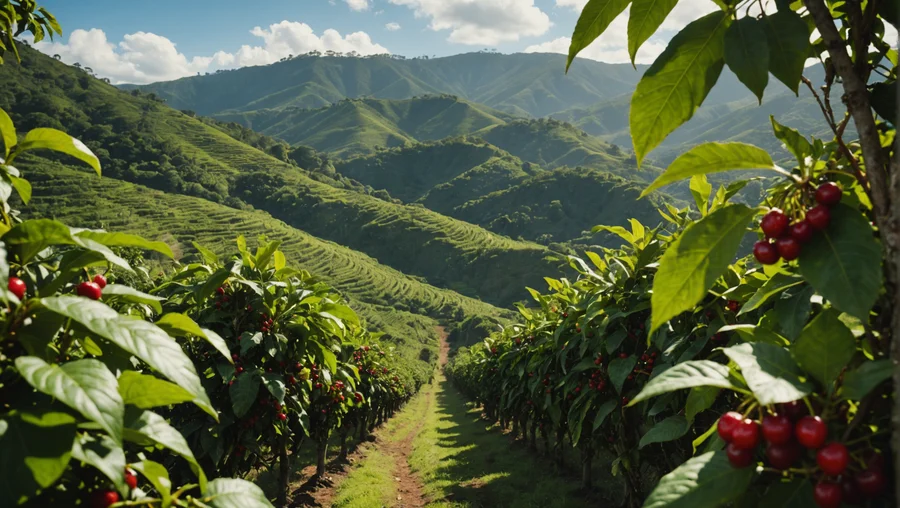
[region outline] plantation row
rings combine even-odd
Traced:
[[[150,276],[142,252],[151,251],[172,258],[170,246],[133,235],[70,227],[51,219],[20,220],[8,203],[13,191],[27,204],[32,188],[12,164],[24,153],[38,149],[52,149],[80,159],[100,173],[99,161],[82,143],[54,129],[34,129],[18,141],[11,119],[0,109],[0,133],[4,142],[0,184],[2,195],[0,295],[4,302],[0,348],[0,449],[0,501],[1,505],[72,506],[80,503],[101,508],[125,501],[164,506],[272,506],[260,487],[239,478],[268,469],[278,473],[278,504],[284,505],[289,479],[302,445],[316,448],[317,476],[323,475],[329,436],[338,432],[344,456],[354,435],[362,438],[397,410],[425,380],[414,378],[407,361],[379,343],[379,334],[368,333],[340,295],[304,271],[289,268],[279,243],[261,239],[254,253],[239,236],[236,257],[224,259],[195,243],[202,260]],[[209,470],[220,478],[208,479]]]

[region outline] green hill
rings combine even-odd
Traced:
[[[124,92],[32,50],[23,50],[23,65],[6,67],[0,78],[0,106],[9,111],[22,129],[40,125],[62,128],[80,138],[99,155],[108,176],[168,192],[190,195],[237,209],[259,209],[303,231],[365,253],[402,272],[421,277],[436,286],[445,287],[504,306],[522,297],[519,286],[540,283],[540,274],[557,269],[557,263],[549,259],[552,253],[538,244],[514,241],[476,226],[444,216],[421,207],[400,205],[312,178],[317,175],[277,159],[250,146],[188,114],[182,113],[138,92]]]

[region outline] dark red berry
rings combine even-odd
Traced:
[[[784,414],[792,421],[796,421],[804,416],[808,415],[808,409],[802,401],[794,401],[780,405],[779,414]]]
[[[780,258],[776,246],[765,240],[762,240],[755,243],[753,250],[754,255],[758,262],[765,265],[771,265],[777,263]]]
[[[843,496],[841,486],[833,483],[823,481],[816,485],[814,491],[814,499],[817,505],[821,508],[840,508]]]
[[[223,287],[219,286],[221,287],[216,288],[216,293],[220,295],[224,295],[225,291],[224,287]]]
[[[735,313],[739,311],[740,309],[740,303],[734,300],[728,300],[726,307],[730,312]]]
[[[830,443],[818,451],[816,459],[818,464],[822,471],[829,475],[834,476],[842,474],[845,470],[849,461],[849,454],[847,448],[842,443]]]
[[[787,261],[791,261],[797,259],[802,251],[801,243],[792,237],[785,237],[776,240],[776,248],[780,257]]]
[[[733,443],[729,443],[726,448],[726,454],[730,463],[737,468],[744,468],[750,466],[754,461],[754,453],[752,449],[746,449],[738,447]]]
[[[768,239],[769,238],[778,238],[782,236],[788,228],[789,222],[788,218],[781,210],[773,209],[764,216],[761,222],[761,228]]]
[[[8,281],[8,290],[14,294],[19,300],[24,300],[27,288],[24,281],[16,277],[10,277]]]
[[[94,300],[99,300],[102,294],[102,290],[99,285],[93,282],[83,282],[78,285],[76,291],[79,296],[85,297]]]
[[[843,501],[847,504],[854,505],[862,505],[864,501],[864,496],[855,478],[850,477],[849,475],[845,475],[842,479],[841,484]]]
[[[284,421],[287,419],[287,415],[284,413],[279,413],[277,417],[279,421]]]
[[[134,489],[137,487],[138,481],[137,477],[134,472],[126,468],[124,476],[125,482],[129,487],[130,489]]]
[[[821,205],[830,206],[840,203],[842,196],[842,189],[832,182],[827,182],[820,185],[815,192],[815,201]]]
[[[732,441],[733,431],[742,421],[743,417],[740,413],[734,412],[728,412],[719,419],[717,426],[717,431],[720,438],[729,443]]]
[[[754,421],[748,418],[738,423],[733,430],[731,435],[732,437],[731,443],[740,448],[745,449],[753,449],[759,444],[759,425]]]
[[[770,443],[779,445],[787,443],[793,439],[793,425],[789,418],[783,415],[773,415],[767,416],[763,419],[762,430],[764,438]]]
[[[120,495],[115,491],[111,490],[104,490],[93,493],[91,504],[92,508],[106,508],[120,501]]]
[[[801,243],[807,243],[812,239],[814,232],[812,225],[806,220],[802,220],[790,226],[790,237]]]
[[[830,222],[830,211],[828,207],[823,205],[819,205],[809,210],[806,215],[806,219],[815,230],[823,230],[827,228]]]
[[[856,477],[856,483],[863,494],[867,497],[876,497],[884,490],[885,484],[885,479],[882,471],[873,469],[869,469],[859,473]]]
[[[785,444],[778,444],[770,443],[766,448],[766,455],[769,462],[774,468],[781,470],[789,469],[797,460],[801,454],[801,448],[794,442],[792,441]]]
[[[92,281],[96,284],[102,289],[106,287],[107,285],[107,281],[106,277],[100,274],[98,274],[93,277]]]
[[[622,403],[622,405],[627,405],[630,401],[631,400],[627,397],[622,397],[621,401]]]
[[[624,353],[620,353],[619,357],[622,359],[628,358],[628,354],[623,352]]]
[[[818,449],[823,445],[827,437],[827,427],[821,418],[817,416],[805,416],[799,420],[795,427],[795,435],[799,443],[805,447],[811,449]]]

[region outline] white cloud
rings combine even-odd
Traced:
[[[87,67],[91,67],[98,76],[110,78],[114,83],[146,83],[175,79],[213,70],[274,63],[292,54],[297,55],[316,50],[320,51],[355,52],[364,55],[390,52],[386,48],[373,42],[366,32],[356,32],[343,36],[335,30],[327,29],[319,37],[308,24],[285,21],[265,27],[255,27],[250,33],[262,39],[264,45],[256,46],[244,45],[234,53],[219,51],[210,56],[199,56],[189,59],[177,51],[175,43],[165,37],[151,33],[141,32],[125,35],[119,44],[109,42],[105,33],[100,29],[74,30],[66,43],[45,41],[35,44],[36,48],[49,55],[59,54],[64,62],[71,63],[78,62]]]
[[[392,4],[404,6],[413,9],[417,18],[430,18],[429,28],[435,31],[450,30],[449,41],[469,45],[494,45],[502,42],[517,41],[524,36],[537,36],[546,33],[551,25],[548,15],[535,5],[533,0],[389,0]]]
[[[390,22],[385,25],[385,28],[389,31],[397,31],[401,29],[401,25],[398,23],[394,22]]]
[[[355,11],[361,11],[369,9],[369,0],[346,0],[346,2],[350,8]]]

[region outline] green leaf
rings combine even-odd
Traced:
[[[746,303],[741,308],[737,315],[740,316],[751,312],[766,304],[772,298],[780,294],[788,289],[799,285],[803,283],[802,279],[797,277],[779,272],[766,281]]]
[[[17,137],[14,123],[7,113],[0,107],[0,141],[2,141],[4,147],[3,156],[4,160],[8,157],[10,152],[17,142]]]
[[[608,372],[610,380],[618,392],[621,393],[623,385],[627,378],[627,376],[631,374],[637,362],[636,356],[632,355],[625,358],[616,358],[609,363]]]
[[[666,418],[655,425],[641,437],[639,448],[643,448],[649,444],[672,441],[681,438],[686,434],[690,427],[688,420],[684,416],[677,415]]]
[[[15,153],[17,155],[27,151],[39,149],[48,149],[67,154],[76,158],[88,164],[97,172],[98,176],[101,175],[101,170],[100,163],[98,159],[89,148],[80,141],[59,130],[47,128],[37,128],[30,131],[16,148]]]
[[[642,44],[654,34],[677,3],[678,0],[635,0],[632,4],[630,10],[627,31],[629,55],[633,65],[636,55]]]
[[[690,181],[689,187],[698,209],[703,217],[708,214],[709,203],[709,198],[712,191],[712,186],[708,181],[705,175],[694,175]]]
[[[593,425],[593,430],[596,431],[603,423],[606,419],[618,405],[616,400],[612,399],[606,401],[598,407],[596,416]]]
[[[74,234],[78,237],[90,239],[103,245],[109,247],[133,247],[158,252],[170,258],[175,258],[170,248],[165,242],[159,241],[149,241],[140,236],[131,234],[121,233],[111,233],[100,230],[81,230]]]
[[[888,82],[881,82],[873,84],[870,93],[870,102],[874,111],[882,118],[896,125],[896,119],[898,108],[898,95],[897,90],[898,88],[896,80]]]
[[[39,490],[53,485],[66,470],[70,459],[77,428],[75,419],[69,414],[58,412],[45,412],[41,413],[14,413],[4,417],[5,429],[0,425],[0,506],[15,506],[35,495]]]
[[[780,346],[763,343],[747,343],[725,349],[724,353],[739,366],[748,385],[759,403],[765,405],[791,402],[802,398],[812,393],[813,389],[811,383],[801,381],[802,372],[788,350]]]
[[[168,406],[190,401],[195,397],[191,394],[177,385],[150,375],[143,374],[133,371],[125,371],[120,376],[118,382],[118,390],[125,404],[132,405],[142,409],[148,409],[161,406]]]
[[[267,373],[262,375],[262,381],[271,395],[277,400],[279,404],[283,404],[286,393],[286,387],[282,374]]]
[[[753,17],[748,16],[738,20],[731,25],[725,35],[725,47],[724,54],[725,62],[743,84],[758,97],[760,105],[762,100],[764,91],[768,83],[769,67],[769,52],[763,22]]]
[[[175,453],[187,461],[198,478],[202,490],[207,482],[206,476],[193,454],[183,435],[157,414],[147,410],[130,410],[126,413],[125,426],[125,438],[129,441],[142,446],[158,445]]]
[[[834,382],[848,363],[853,357],[856,351],[856,342],[852,333],[841,321],[838,317],[838,313],[831,308],[823,311],[817,316],[803,329],[798,340],[792,347],[792,353],[795,359],[802,369],[810,374],[831,392]]]
[[[877,386],[891,378],[893,370],[892,361],[887,359],[872,361],[867,361],[855,369],[846,373],[844,377],[841,394],[844,399],[857,401],[863,398]]]
[[[211,330],[201,328],[194,320],[184,314],[174,313],[168,313],[160,318],[155,324],[174,337],[184,337],[193,335],[207,340],[228,362],[233,363],[230,351],[227,344],[221,336]]]
[[[707,174],[735,170],[762,169],[776,170],[777,168],[770,156],[766,151],[752,145],[736,142],[722,143],[711,142],[698,145],[677,157],[670,165],[663,174],[658,177],[642,192],[641,198],[662,187],[696,175]]]
[[[17,225],[3,235],[2,239],[6,244],[13,255],[17,255],[21,263],[27,263],[36,255],[48,247],[55,245],[74,245],[75,242],[68,227],[61,223],[50,219],[37,219],[23,222]]]
[[[789,341],[771,330],[763,326],[751,325],[729,325],[721,328],[718,332],[737,332],[743,341],[752,343],[761,342],[781,346],[787,346]]]
[[[778,123],[773,116],[769,116],[776,138],[779,139],[796,158],[801,167],[806,167],[806,158],[812,154],[813,150],[812,146],[805,137],[796,130]]]
[[[195,302],[202,302],[212,295],[218,287],[220,287],[234,274],[230,268],[226,267],[218,270],[210,276],[200,288],[195,292]]]
[[[250,409],[256,401],[258,391],[260,382],[259,376],[254,372],[248,372],[236,377],[235,382],[229,386],[229,394],[231,399],[233,412],[239,418],[243,417]]]
[[[774,310],[776,319],[783,335],[791,341],[797,338],[808,319],[811,309],[812,304],[811,299],[814,294],[814,289],[806,284],[796,291],[790,291],[791,294],[784,297],[776,302]]]
[[[689,392],[685,406],[685,415],[688,421],[693,422],[696,415],[710,408],[713,404],[721,391],[721,388],[711,386],[693,387]]]
[[[27,180],[8,174],[6,176],[17,192],[24,203],[27,204],[30,202],[32,195],[32,186]]]
[[[763,17],[769,54],[769,71],[797,95],[799,92],[799,86],[805,63],[810,54],[810,30],[799,14],[791,10],[781,10],[774,14],[768,15]]]
[[[76,438],[72,451],[73,458],[90,465],[97,469],[113,482],[117,490],[124,496],[128,493],[127,487],[124,481],[124,471],[126,464],[125,454],[123,448],[106,435],[101,435],[98,440],[88,434],[81,434]]]
[[[212,265],[219,265],[219,259],[217,255],[212,251],[204,247],[200,244],[196,242],[192,242],[193,247],[199,252],[201,256],[207,264]]]
[[[273,508],[263,491],[253,483],[238,479],[220,478],[209,482],[202,501],[211,508]]]
[[[348,323],[359,324],[359,319],[355,312],[349,307],[345,305],[327,303],[321,306],[320,310],[338,318]]]
[[[575,28],[571,40],[566,68],[567,72],[577,54],[592,43],[607,29],[614,19],[622,13],[629,4],[631,0],[589,0],[587,4],[582,11]]]
[[[770,487],[758,504],[760,508],[816,508],[813,493],[813,483],[804,478],[798,478],[790,482],[782,482]]]
[[[731,466],[724,451],[716,451],[703,454],[692,458],[661,479],[644,503],[644,508],[690,508],[723,506],[740,498],[749,486],[755,474],[755,468],[735,468]]]
[[[692,117],[716,82],[724,65],[724,34],[730,22],[730,17],[725,12],[717,11],[692,22],[673,37],[666,49],[654,62],[641,79],[632,98],[630,114],[630,127],[637,164],[641,163],[645,156],[672,132]]]
[[[70,318],[84,326],[93,333],[106,339],[139,358],[155,370],[186,390],[194,396],[193,403],[218,420],[218,415],[212,406],[192,362],[175,340],[154,324],[120,315],[102,303],[79,297],[61,296],[42,299],[42,304],[51,311]]]
[[[628,406],[632,406],[646,399],[678,390],[705,386],[739,390],[740,388],[733,383],[730,377],[730,371],[727,366],[708,360],[697,360],[680,363],[666,370],[649,381],[638,395],[634,397]]]
[[[586,403],[578,404],[577,402],[570,410],[567,419],[567,424],[570,430],[570,437],[572,446],[577,446],[582,434],[582,431],[587,413],[590,409],[590,404]]]
[[[35,389],[56,399],[77,411],[88,420],[98,423],[111,437],[117,444],[122,442],[122,420],[124,413],[124,404],[117,390],[117,379],[101,361],[92,359],[85,359],[67,363],[62,365],[49,364],[40,358],[29,356],[16,358],[15,365],[20,375]]]
[[[171,499],[171,490],[172,484],[167,472],[166,468],[159,463],[147,460],[144,460],[140,462],[132,463],[131,467],[137,471],[149,481],[162,498],[162,506],[169,506]]]
[[[281,245],[281,241],[274,241],[269,243],[262,247],[257,249],[257,253],[255,257],[255,266],[260,270],[264,270],[266,269],[274,254]]]
[[[735,204],[719,209],[686,228],[682,235],[672,243],[663,256],[653,283],[651,333],[674,317],[696,306],[705,296],[714,283],[724,272],[735,257],[746,230],[747,224],[757,211],[743,205]]]
[[[102,294],[105,300],[120,300],[132,303],[148,305],[158,313],[162,313],[162,307],[160,303],[164,298],[159,297],[147,294],[125,285],[109,284],[103,288]]]
[[[283,270],[286,265],[286,259],[284,253],[281,251],[276,251],[274,255],[274,267],[276,271]]]
[[[861,213],[846,205],[838,205],[831,208],[831,221],[827,229],[817,232],[813,239],[804,247],[799,260],[801,274],[819,294],[828,300],[837,308],[867,323],[869,314],[881,291],[882,283],[881,255],[882,251],[869,223]]]

